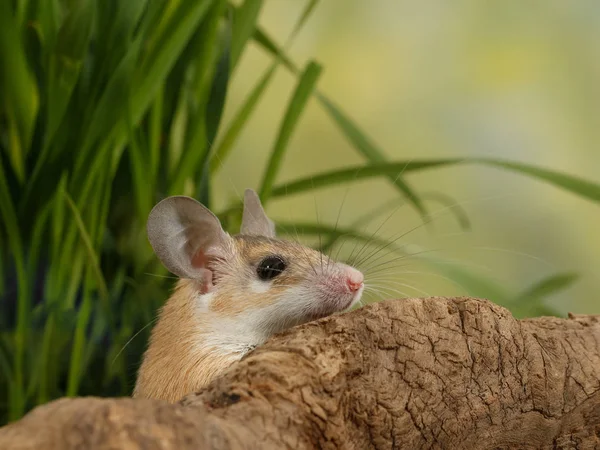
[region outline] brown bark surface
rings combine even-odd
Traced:
[[[0,449],[76,449],[91,448],[156,449],[417,449],[600,448],[600,316],[571,316],[567,319],[547,318],[515,320],[507,310],[486,301],[467,298],[397,299],[372,305],[356,311],[300,326],[276,337],[248,355],[207,388],[173,405],[157,401],[124,399],[62,399],[37,408],[20,421],[0,429]]]

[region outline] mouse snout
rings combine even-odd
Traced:
[[[363,285],[364,278],[363,274],[359,271],[351,267],[347,267],[345,277],[346,275],[346,284],[348,288],[351,292],[355,292],[359,290]]]

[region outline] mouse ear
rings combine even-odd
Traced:
[[[275,225],[267,216],[261,204],[259,197],[256,192],[251,189],[246,189],[244,197],[244,204],[242,221],[240,234],[257,235],[271,238],[275,238]]]
[[[222,256],[225,252],[226,246],[232,238],[222,229],[219,219],[207,208],[192,198],[183,196],[172,196],[161,201],[151,210],[147,223],[147,232],[150,243],[159,259],[168,270],[182,278],[209,280],[211,274],[207,267],[208,260],[216,256]]]

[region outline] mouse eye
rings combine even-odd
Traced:
[[[258,277],[262,280],[269,280],[274,278],[286,269],[286,265],[283,259],[277,256],[268,256],[262,260],[259,264],[257,268],[257,273]]]

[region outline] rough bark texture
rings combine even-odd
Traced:
[[[157,401],[122,399],[62,399],[37,408],[20,421],[0,429],[0,449],[58,449],[101,448],[144,449],[393,449],[445,448],[449,449],[568,448],[600,448],[600,316],[571,316],[567,319],[545,318],[516,321],[507,310],[484,300],[430,298],[387,301],[299,327],[277,336],[247,356],[207,388],[173,405]]]

